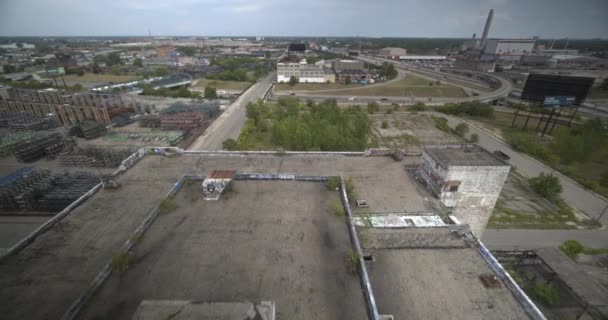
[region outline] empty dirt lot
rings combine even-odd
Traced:
[[[339,217],[327,212],[329,200],[339,197],[337,192],[328,190],[323,183],[275,181],[235,181],[233,190],[217,201],[205,201],[199,198],[192,198],[190,194],[200,192],[199,184],[185,185],[174,201],[180,206],[176,211],[160,215],[136,249],[134,265],[122,274],[112,276],[82,318],[91,319],[130,319],[141,300],[175,299],[224,302],[273,300],[276,304],[278,319],[365,319],[367,315],[359,278],[347,270],[345,258],[351,247],[345,217]]]

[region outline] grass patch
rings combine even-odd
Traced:
[[[578,241],[574,240],[567,240],[559,247],[561,251],[573,260],[577,261],[579,254],[593,255],[604,254],[608,254],[608,248],[594,248],[586,247]]]
[[[174,211],[179,207],[176,203],[169,199],[163,199],[159,205],[159,209],[161,214],[164,214],[169,213]]]
[[[362,88],[366,86],[357,84],[351,84],[349,85],[337,83],[332,83],[326,84],[328,83],[299,83],[292,86],[288,84],[283,84],[279,83],[275,85],[275,91],[309,91],[332,90],[340,89],[357,88]]]
[[[114,268],[112,269],[121,273],[127,270],[134,262],[134,258],[132,254],[130,253],[114,253],[112,257],[111,267]]]
[[[493,214],[488,223],[488,228],[495,229],[504,229],[508,228],[521,229],[574,229],[577,227],[573,223],[579,224],[572,210],[562,201],[557,204],[558,211],[553,211],[539,212],[535,214],[531,213],[524,213],[518,212],[506,207],[500,200],[496,205]]]
[[[346,191],[348,198],[350,201],[354,201],[357,196],[355,189],[355,186],[352,177],[348,177],[350,178],[346,179],[345,184]]]
[[[542,303],[548,306],[554,305],[558,302],[559,298],[559,294],[557,290],[551,283],[537,283],[534,287],[534,293],[539,299]]]
[[[327,186],[330,190],[335,191],[340,187],[341,181],[340,177],[333,177],[329,179],[328,180],[326,183]]]
[[[339,217],[341,217],[345,215],[345,211],[344,208],[339,200],[334,200],[330,202],[329,207],[329,212],[333,215]]]
[[[429,85],[429,81],[410,74],[408,74],[405,79],[399,81],[387,83],[382,85],[373,85],[366,87],[353,88],[345,90],[330,90],[324,91],[324,94],[354,96],[374,96],[421,97],[466,97],[467,95],[462,88],[451,85],[445,83]]]
[[[207,79],[200,79],[193,88],[202,89],[208,87],[212,87],[220,90],[243,91],[247,89],[251,84],[251,82],[241,81],[227,81]]]
[[[360,256],[358,252],[353,249],[354,250],[349,251],[346,256],[346,264],[347,270],[351,273],[356,273],[359,262]]]

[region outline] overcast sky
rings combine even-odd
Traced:
[[[489,8],[495,8],[494,21],[490,33],[490,37],[529,37],[533,36],[583,38],[599,37],[608,38],[608,0],[302,0],[298,1],[286,0],[0,0],[0,36],[53,36],[86,35],[90,36],[147,35],[149,28],[155,36],[165,35],[222,36],[227,35],[306,36],[437,37],[469,37],[474,33],[480,36]]]

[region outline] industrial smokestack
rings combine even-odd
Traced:
[[[483,33],[480,46],[480,49],[484,49],[486,44],[487,38],[491,25],[493,17],[494,11],[493,9],[490,9],[486,22]]]

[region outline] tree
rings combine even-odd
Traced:
[[[177,97],[188,98],[192,97],[191,96],[191,94],[187,87],[184,85],[183,85],[179,87],[177,93]]]
[[[387,120],[383,120],[385,121],[382,121],[381,126],[382,129],[387,129],[389,125]]]
[[[159,67],[161,68],[157,68],[154,73],[156,75],[154,76],[160,77],[165,76],[169,74],[169,70],[165,67]]]
[[[3,65],[3,70],[5,74],[8,74],[17,72],[17,67],[13,65],[7,64],[5,65]]]
[[[560,182],[558,177],[551,174],[545,174],[543,171],[539,176],[529,179],[529,183],[531,188],[537,193],[550,201],[555,202],[558,200],[563,189]]]
[[[350,85],[351,84],[351,80],[350,76],[346,76],[344,80],[344,82],[346,85]]]
[[[122,64],[122,61],[120,57],[120,54],[116,52],[113,52],[107,55],[106,65],[110,66],[118,65]]]
[[[291,76],[289,80],[289,85],[291,86],[295,86],[298,82],[297,78],[295,76]]]
[[[233,139],[230,138],[223,141],[222,145],[223,149],[231,151],[237,149],[237,142]]]
[[[215,99],[218,97],[217,94],[216,88],[208,86],[206,86],[204,92],[204,97],[207,99]]]
[[[461,137],[464,137],[467,132],[468,132],[469,128],[467,124],[465,123],[459,123],[453,130],[455,134]]]
[[[143,67],[143,60],[140,58],[135,58],[133,62],[133,65],[139,67]]]
[[[19,49],[23,48],[24,44],[20,42],[16,44],[18,48],[21,48]]]
[[[379,107],[378,103],[374,102],[369,102],[367,108],[368,113],[373,114],[371,113],[377,112],[379,111]]]

